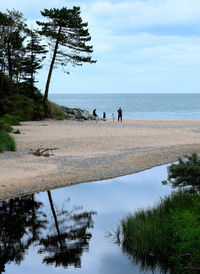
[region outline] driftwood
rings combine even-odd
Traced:
[[[40,156],[49,157],[54,155],[53,152],[53,150],[60,149],[58,148],[40,148],[33,150],[32,149],[28,152],[36,156]]]

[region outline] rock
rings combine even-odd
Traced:
[[[73,109],[73,114],[74,114],[76,119],[81,119],[82,118],[81,111],[78,109]]]
[[[89,116],[90,116],[89,111],[85,110],[82,110],[81,113],[81,115],[84,120],[88,120]]]
[[[67,107],[61,106],[61,109],[67,114],[74,114],[73,110],[75,110],[73,108],[69,108]]]
[[[95,117],[91,114],[89,114],[89,116],[88,120],[95,120]]]
[[[61,107],[61,108],[66,116],[67,116],[67,118],[74,120],[74,119],[79,120],[94,120],[95,118],[94,116],[90,114],[88,110],[83,110],[79,108],[70,108],[62,106]]]
[[[73,114],[68,113],[67,116],[70,120],[71,119],[75,120],[76,118],[77,117]]]

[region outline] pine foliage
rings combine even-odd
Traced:
[[[71,10],[64,7],[60,9],[52,8],[54,9],[46,9],[40,13],[46,18],[45,22],[36,21],[41,28],[40,34],[46,37],[52,50],[52,57],[46,84],[45,92],[44,97],[44,102],[46,102],[48,97],[49,87],[52,74],[53,70],[56,65],[60,64],[64,67],[70,64],[74,66],[81,66],[83,62],[93,63],[97,62],[93,60],[90,55],[93,51],[93,46],[85,44],[92,39],[87,28],[88,24],[87,23],[83,23],[80,14],[80,7],[73,7]]]
[[[179,158],[177,163],[171,164],[168,168],[168,179],[164,181],[163,180],[163,184],[169,184],[174,188],[179,187],[183,187],[187,186],[194,190],[199,191],[200,189],[200,159],[197,155],[196,153],[195,153],[190,156],[185,156],[187,157],[183,159]]]

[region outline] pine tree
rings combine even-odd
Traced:
[[[41,45],[41,39],[38,34],[37,31],[29,30],[28,32],[29,38],[25,50],[26,50],[26,54],[22,62],[23,78],[23,79],[27,85],[28,84],[30,87],[31,94],[33,94],[34,90],[34,84],[36,83],[35,76],[38,70],[42,68],[42,62],[46,57],[45,55],[47,52],[46,48],[45,50],[46,45]]]
[[[62,66],[66,66],[71,63],[74,66],[80,66],[83,62],[94,63],[97,61],[92,60],[90,55],[93,51],[93,47],[85,44],[92,39],[91,38],[87,28],[88,24],[87,23],[83,23],[80,14],[80,7],[73,7],[71,10],[64,7],[61,9],[45,9],[41,14],[48,20],[44,22],[37,21],[37,24],[43,28],[39,33],[47,37],[51,46],[52,50],[52,58],[47,79],[44,97],[44,103],[48,102],[47,101],[48,95],[50,82],[53,70],[56,64],[61,64]]]
[[[1,13],[0,16],[0,22],[1,24],[0,28],[1,46],[1,68],[5,71],[3,72],[8,72],[9,78],[17,82],[19,78],[19,73],[21,65],[21,59],[24,54],[24,52],[23,43],[25,39],[25,35],[26,27],[25,21],[23,18],[23,14],[18,11],[14,10],[11,11],[7,10],[7,13]]]

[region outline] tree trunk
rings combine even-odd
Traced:
[[[45,93],[43,98],[43,102],[46,103],[47,101],[49,89],[50,82],[51,78],[54,65],[57,53],[59,43],[58,38],[57,38],[55,46],[53,55],[49,70],[48,76],[45,89]],[[60,27],[58,32],[58,36],[59,35],[61,31],[61,27]]]
[[[50,204],[52,212],[54,219],[57,232],[60,245],[61,249],[62,253],[63,252],[63,248],[61,236],[58,223],[56,213],[54,207],[52,198],[51,193],[50,191],[47,191]]]
[[[31,36],[31,44],[32,42],[31,47],[32,47],[31,52],[31,81],[30,79],[31,83],[31,95],[33,95],[34,87],[34,77],[33,66],[34,58],[33,47],[34,49],[33,40],[33,36]]]
[[[12,80],[13,76],[12,65],[11,54],[10,47],[10,43],[8,42],[7,52],[8,58],[8,64],[9,76]]]

